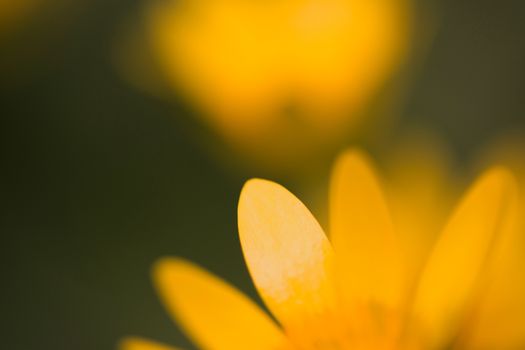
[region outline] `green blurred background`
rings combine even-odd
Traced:
[[[244,268],[236,234],[236,201],[243,182],[257,173],[230,171],[214,160],[192,136],[207,131],[192,118],[183,103],[172,103],[142,94],[125,83],[116,72],[112,55],[116,32],[123,18],[140,8],[139,0],[91,0],[63,10],[60,21],[50,14],[29,22],[0,44],[1,186],[1,258],[2,349],[113,349],[119,338],[126,335],[139,335],[191,348],[170,320],[157,299],[149,278],[150,265],[160,256],[177,255],[192,259],[254,294]],[[467,159],[501,131],[525,128],[525,2],[518,0],[438,0],[440,24],[433,43],[412,84],[398,129],[414,125],[431,127],[447,140],[461,159]]]

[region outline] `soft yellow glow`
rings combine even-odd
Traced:
[[[40,0],[0,0],[0,32],[7,30],[13,25],[17,23],[22,18],[29,13],[32,8],[40,2]]]
[[[362,114],[364,107],[399,66],[407,54],[411,31],[411,0],[287,0],[283,1],[237,0],[187,1],[168,0],[154,3],[149,9],[146,24],[148,37],[157,62],[170,86],[190,100],[208,124],[239,152],[258,162],[268,163],[266,167],[292,167],[296,163],[303,163],[328,145],[333,145],[354,126]]]
[[[239,202],[239,234],[247,265],[256,287],[269,309],[282,327],[282,331],[244,297],[220,280],[181,260],[161,260],[155,269],[155,279],[160,294],[168,309],[183,326],[194,340],[205,349],[337,350],[519,349],[525,346],[521,311],[525,303],[513,289],[522,287],[513,281],[522,271],[525,255],[517,253],[516,244],[519,234],[516,223],[517,186],[509,171],[501,167],[494,167],[485,172],[466,193],[425,258],[424,269],[406,266],[414,262],[390,217],[388,196],[383,195],[383,185],[366,155],[352,149],[341,156],[334,167],[330,194],[332,243],[327,238],[313,216],[295,196],[278,184],[264,180],[250,180],[243,188]],[[406,278],[405,271],[421,271],[416,278]]]

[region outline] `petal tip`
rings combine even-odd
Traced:
[[[272,181],[260,178],[254,178],[247,180],[241,191],[241,200],[247,196],[256,196],[260,193],[263,193],[268,190],[272,188],[280,187],[281,186]]]
[[[131,337],[126,337],[121,339],[117,344],[117,349],[120,350],[132,350],[135,348],[135,344],[137,344],[137,342],[140,342],[140,339],[133,337],[129,336]]]
[[[118,350],[135,350],[152,349],[152,343],[141,338],[134,336],[128,336],[123,338],[118,342],[117,347]]]
[[[365,171],[370,172],[374,174],[376,173],[374,163],[370,155],[366,152],[358,148],[350,148],[339,155],[335,163],[335,169],[334,174],[345,174]]]
[[[353,162],[357,161],[362,162],[369,162],[370,158],[370,157],[367,152],[366,152],[359,148],[355,147],[354,148],[350,148],[342,152],[339,156],[339,160],[342,160],[346,162]]]
[[[176,348],[170,347],[157,342],[149,340],[134,336],[129,336],[120,340],[117,345],[117,350],[176,350]]]
[[[487,185],[494,186],[500,191],[504,194],[510,196],[514,196],[518,191],[518,184],[516,179],[513,173],[506,167],[500,165],[496,165],[486,170],[481,177],[479,182]]]
[[[165,275],[167,272],[177,268],[181,263],[182,259],[174,257],[166,256],[167,257],[162,257],[158,259],[157,260],[153,265],[152,270],[152,275],[156,278]]]
[[[157,290],[162,291],[168,288],[172,285],[184,284],[185,278],[188,274],[188,270],[189,272],[198,270],[194,264],[182,258],[176,257],[171,257],[167,256],[159,259],[155,262],[152,268],[152,277]]]
[[[283,193],[284,192],[289,192],[284,187],[277,183],[272,181],[259,178],[252,178],[245,183],[241,191],[238,204],[238,215],[239,219],[245,217],[250,211],[250,207],[254,204],[263,202],[272,197]]]

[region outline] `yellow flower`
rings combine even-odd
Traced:
[[[284,1],[224,0],[171,1],[156,2],[149,10],[145,26],[146,37],[161,72],[170,86],[190,100],[208,125],[218,132],[228,144],[249,160],[256,158],[255,163],[266,162],[265,168],[271,167],[284,168],[311,161],[312,155],[337,142],[353,127],[362,115],[363,108],[399,67],[407,54],[411,32],[411,0],[288,0]],[[129,70],[135,74],[144,75],[140,69]]]
[[[367,156],[358,151],[347,151],[337,162],[333,172],[330,191],[330,241],[309,211],[296,197],[276,183],[258,179],[250,180],[243,189],[240,198],[238,215],[240,240],[248,268],[261,297],[278,324],[241,293],[225,282],[183,259],[165,258],[155,265],[153,277],[159,293],[167,308],[200,348],[217,350],[234,349],[277,350],[379,349],[388,350],[449,349],[516,349],[525,346],[525,302],[516,289],[521,286],[514,266],[516,230],[513,224],[516,190],[513,178],[507,170],[496,166],[483,174],[465,194],[428,254],[417,275],[413,274],[400,232],[396,231],[375,170]],[[121,343],[124,350],[166,350],[172,348],[137,338],[128,338]],[[500,305],[513,306],[503,310]]]

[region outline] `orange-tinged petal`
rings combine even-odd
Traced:
[[[340,272],[338,276],[343,297],[350,306],[374,304],[391,308],[398,307],[402,297],[405,284],[403,266],[399,249],[398,237],[394,233],[390,215],[378,180],[370,161],[366,155],[358,151],[350,150],[343,154],[338,160],[333,172],[330,193],[330,213],[331,237],[337,256]]]
[[[306,323],[325,314],[333,304],[334,295],[331,275],[333,260],[333,254],[330,244],[318,223],[309,211],[294,195],[278,184],[266,180],[252,179],[245,184],[240,197],[238,215],[240,239],[247,264],[258,291],[270,309],[286,327],[297,322]]]
[[[171,347],[157,342],[136,337],[130,337],[123,339],[120,343],[118,347],[119,350],[177,350],[178,348]]]
[[[464,342],[469,349],[521,349],[525,344],[525,293],[525,240],[523,223],[518,220],[522,218],[518,214],[523,212],[523,208],[513,204],[512,210],[506,221],[504,234],[495,251],[485,278],[487,287],[483,294],[467,329]]]
[[[457,336],[460,323],[466,320],[467,313],[472,307],[481,282],[481,273],[488,265],[489,259],[501,235],[515,192],[512,176],[503,168],[494,168],[483,175],[468,192],[449,221],[432,252],[422,275],[414,301],[414,319],[419,324],[432,347],[445,346]]]
[[[518,179],[519,189],[519,198],[516,227],[510,235],[510,243],[501,251],[500,256],[505,257],[497,273],[497,280],[492,283],[492,287],[489,294],[484,302],[484,307],[478,318],[478,323],[474,331],[475,344],[504,344],[497,347],[507,349],[515,349],[522,348],[525,344],[525,283],[525,160],[524,156],[525,148],[525,134],[518,130],[503,133],[497,137],[495,141],[491,142],[478,161],[478,166],[482,164],[493,163],[501,164],[509,168]]]
[[[194,265],[181,259],[166,258],[159,261],[154,268],[154,280],[163,301],[170,313],[183,327],[194,341],[203,349],[217,350],[232,349],[254,349],[258,350],[279,349],[285,344],[284,336],[275,323],[257,306],[241,293],[223,281]]]
[[[522,244],[519,248],[520,257],[514,256],[510,261],[514,265],[506,265],[504,270],[499,270],[491,284],[488,295],[481,299],[481,304],[470,325],[465,343],[468,348],[484,350],[496,349],[509,350],[522,349],[525,344],[525,302],[524,298],[525,292],[525,276],[523,272],[525,268],[523,242],[518,242]],[[507,251],[510,256],[516,252]]]

